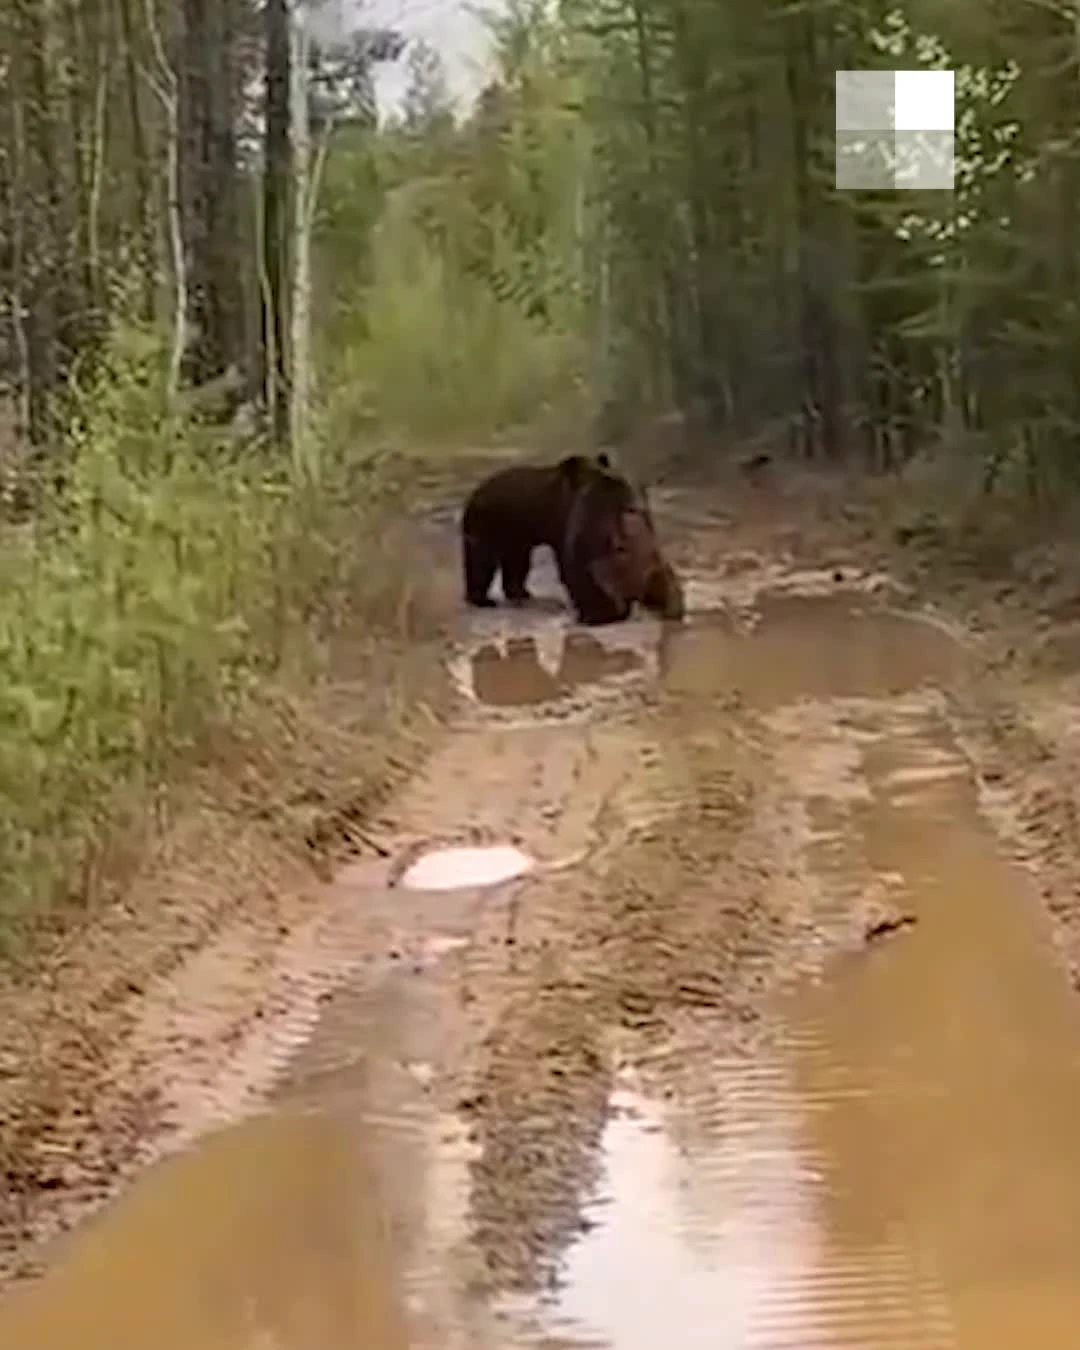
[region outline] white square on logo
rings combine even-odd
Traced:
[[[955,116],[955,89],[954,72],[933,70],[894,71],[895,87],[895,131],[953,131]]]

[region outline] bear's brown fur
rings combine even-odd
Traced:
[[[506,600],[517,605],[528,600],[527,581],[534,549],[545,544],[560,553],[575,494],[584,478],[594,470],[593,462],[577,454],[550,465],[522,464],[508,466],[489,475],[473,489],[466,501],[462,518],[462,543],[466,602],[475,607],[490,607],[495,603],[489,592],[496,575],[500,574]]]
[[[597,550],[591,562],[592,575],[603,582],[603,589],[628,604],[636,602],[648,611],[668,621],[681,621],[685,616],[685,598],[681,583],[674,569],[663,555],[645,492],[640,490],[633,509],[624,511],[620,516],[616,539],[611,546]]]
[[[627,619],[636,601],[659,612],[670,607],[671,583],[658,579],[666,565],[661,555],[644,495],[613,469],[605,454],[592,459],[575,454],[552,465],[520,464],[501,469],[478,484],[466,501],[461,524],[466,602],[475,607],[491,607],[490,587],[499,572],[507,601],[521,605],[529,599],[527,583],[534,548],[543,544],[554,550],[561,580],[582,623],[598,626]]]

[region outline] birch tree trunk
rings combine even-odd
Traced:
[[[290,366],[290,436],[295,465],[308,479],[314,479],[317,471],[308,434],[311,390],[311,260],[312,190],[308,76],[310,55],[310,37],[304,9],[299,0],[293,0],[290,17],[290,119],[292,139],[293,233],[293,264],[291,281]]]
[[[291,151],[290,123],[291,61],[289,0],[267,0],[264,15],[266,42],[265,155],[262,203],[263,273],[263,383],[273,437],[280,446],[286,443],[290,434],[288,338],[289,217],[288,209],[291,180]]]

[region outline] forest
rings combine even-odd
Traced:
[[[945,464],[986,499],[1005,494],[1018,512],[1074,494],[1080,421],[1080,316],[1074,217],[1078,209],[1077,32],[1073,6],[881,4],[876,0],[516,0],[490,17],[492,69],[472,107],[452,103],[439,53],[392,30],[328,19],[322,4],[267,0],[10,0],[0,16],[0,460],[6,585],[0,601],[0,931],[69,900],[89,903],[117,872],[116,841],[146,826],[164,790],[284,667],[303,661],[345,614],[375,634],[400,610],[405,579],[372,563],[373,538],[408,498],[395,452],[569,437],[616,445],[650,418],[676,410],[718,459],[758,447],[805,462],[894,475],[915,461]],[[835,184],[834,72],[920,68],[956,71],[956,183],[954,191],[839,191]],[[389,61],[408,63],[409,89],[399,117],[376,116],[373,72]]]

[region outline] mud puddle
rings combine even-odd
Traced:
[[[147,1173],[125,1199],[90,1226],[50,1274],[8,1296],[0,1323],[2,1344],[21,1350],[148,1350],[301,1350],[339,1350],[360,1344],[402,1350],[408,1345],[380,1214],[374,1202],[370,1166],[346,1114],[291,1112],[270,1115],[208,1138],[195,1152]]]
[[[471,656],[471,679],[476,698],[482,703],[498,707],[519,707],[555,701],[579,688],[602,683],[609,679],[642,669],[644,663],[641,654],[629,648],[611,648],[584,632],[566,633],[552,657],[533,636],[509,637],[502,646],[493,641],[485,644]]]
[[[862,696],[887,699],[928,684],[939,684],[957,675],[964,655],[957,641],[931,618],[902,613],[861,594],[841,591],[825,597],[764,593],[753,606],[734,613],[723,610],[698,614],[687,630],[668,640],[665,664],[665,686],[670,692],[702,695],[736,693],[746,705],[760,710],[815,698],[834,700]]]
[[[821,981],[785,997],[753,1055],[721,1059],[698,1046],[695,1087],[662,1062],[625,1077],[604,1137],[604,1178],[586,1212],[586,1233],[568,1250],[560,1289],[537,1300],[503,1299],[500,1310],[512,1345],[660,1350],[678,1327],[679,1345],[830,1350],[834,1347],[1012,1347],[1025,1335],[1043,1348],[1073,1345],[1080,1308],[1080,1025],[1074,999],[1053,958],[1046,923],[1024,876],[1005,860],[980,808],[979,788],[953,734],[939,686],[957,672],[962,651],[941,629],[844,597],[815,600],[767,598],[741,637],[722,624],[691,631],[673,648],[668,679],[678,691],[737,690],[790,749],[789,770],[806,809],[806,865],[820,892],[819,921],[848,932],[848,951]],[[876,947],[862,944],[866,913],[902,913],[914,923]]]
[[[103,1215],[55,1246],[53,1261],[40,1279],[9,1292],[0,1305],[0,1344],[34,1350],[342,1350],[356,1346],[416,1350],[436,1310],[442,1326],[448,1321],[432,1272],[445,1269],[444,1246],[459,1239],[453,1224],[453,1196],[440,1177],[457,1175],[464,1145],[460,1121],[437,1108],[429,1095],[436,1063],[452,1055],[452,1025],[438,971],[465,944],[476,919],[477,892],[470,890],[431,897],[439,913],[423,909],[425,899],[386,892],[387,909],[415,907],[403,920],[422,941],[389,943],[378,966],[324,999],[316,1030],[284,1069],[266,1111],[203,1138],[193,1148],[150,1169]]]
[[[272,1111],[147,1174],[121,1202],[59,1251],[50,1273],[0,1304],[0,1343],[27,1349],[341,1350],[354,1344],[472,1350],[664,1350],[670,1344],[744,1350],[1013,1349],[1022,1331],[1043,1350],[1073,1345],[1080,1312],[1080,1025],[1027,880],[1007,863],[985,817],[942,690],[963,670],[963,648],[935,624],[897,613],[866,592],[770,590],[747,572],[722,613],[698,614],[663,645],[656,624],[626,625],[598,646],[637,658],[621,672],[586,652],[587,673],[549,701],[506,681],[488,698],[472,664],[486,643],[529,640],[559,666],[575,631],[547,610],[479,617],[455,658],[472,696],[458,735],[404,794],[378,837],[393,849],[509,842],[540,863],[637,839],[633,878],[606,864],[432,894],[394,888],[389,865],[363,862],[341,874],[321,947],[345,974],[285,1072]],[[790,986],[739,1049],[721,1036],[723,954],[751,952],[757,904],[737,906],[723,813],[739,809],[724,776],[735,731],[754,746],[772,815],[757,827],[784,867],[768,883],[805,904],[826,961],[819,979]],[[491,1281],[492,1252],[542,1245],[538,1233],[563,1253],[554,1287],[512,1295]],[[873,913],[902,913],[914,923],[872,945],[863,939]],[[702,773],[693,818],[685,783]],[[719,838],[694,883],[697,852]],[[650,722],[642,692],[668,721]],[[353,948],[378,958],[350,966]]]
[[[657,621],[641,617],[607,628],[586,630],[572,624],[551,558],[538,553],[529,584],[534,599],[522,609],[505,607],[470,616],[450,663],[451,675],[468,703],[477,705],[483,717],[489,721],[501,711],[518,724],[527,723],[530,709],[544,718],[552,713],[587,717],[604,703],[649,685],[660,674],[662,635]]]

